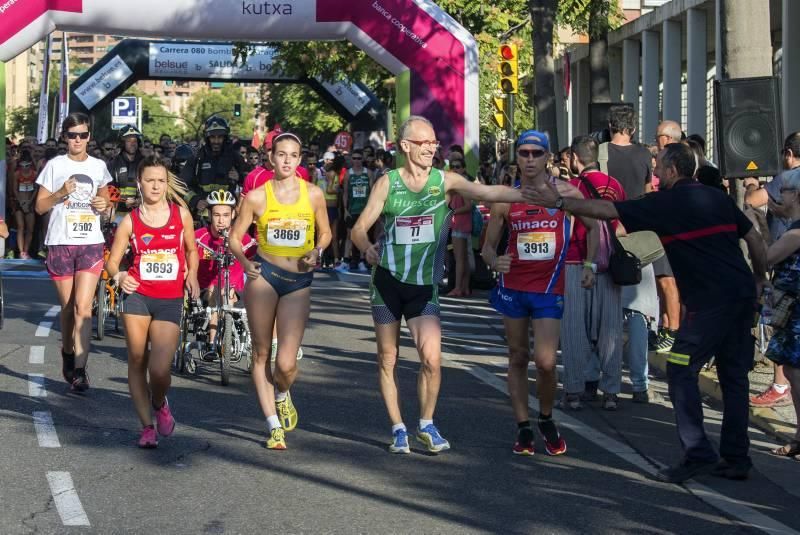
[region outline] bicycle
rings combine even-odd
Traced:
[[[3,327],[4,319],[4,299],[3,278],[0,272],[0,329],[4,328]]]
[[[236,261],[229,249],[228,232],[223,230],[223,243],[219,250],[214,250],[202,244],[198,244],[211,254],[217,270],[217,283],[214,288],[215,306],[205,307],[200,303],[186,299],[184,309],[179,344],[174,361],[175,369],[180,372],[196,373],[198,362],[219,362],[221,384],[226,387],[229,383],[231,365],[239,363],[245,355],[249,355],[253,347],[247,321],[246,309],[234,307],[230,299],[230,266]],[[209,328],[211,317],[215,311],[217,319],[217,332],[214,341],[210,343]],[[194,342],[188,342],[190,334],[194,336]],[[193,355],[194,350],[200,357]]]
[[[98,340],[103,340],[105,333],[105,325],[106,319],[109,315],[114,318],[114,326],[115,332],[120,333],[119,320],[122,312],[120,290],[114,279],[109,276],[105,268],[110,252],[117,226],[113,217],[116,206],[120,199],[119,190],[110,188],[111,201],[114,208],[109,219],[103,222],[101,229],[104,237],[104,246],[103,257],[104,267],[97,285],[93,307],[93,311],[97,319],[96,336]]]

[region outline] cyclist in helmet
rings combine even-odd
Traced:
[[[189,189],[187,201],[195,218],[208,207],[207,197],[211,192],[222,189],[235,193],[237,187],[245,175],[245,163],[241,155],[233,149],[230,139],[230,127],[223,117],[213,116],[206,121],[204,128],[205,142],[196,155],[188,160],[181,173],[180,177]]]
[[[121,129],[119,133],[120,153],[107,165],[113,180],[111,184],[119,188],[121,201],[116,210],[127,213],[136,201],[138,195],[137,184],[139,166],[144,157],[141,151],[142,143],[142,133],[134,125],[127,125]]]
[[[236,198],[227,190],[212,191],[206,200],[210,214],[208,225],[197,230],[195,236],[199,254],[198,280],[201,292],[201,298],[204,306],[216,307],[215,293],[218,271],[213,259],[213,252],[222,248],[225,236],[229,233],[235,214]],[[231,288],[230,303],[236,302],[244,289],[244,272],[240,263],[236,259],[230,267],[229,278]],[[256,241],[246,234],[242,241],[242,249],[249,259],[254,257],[257,250]],[[216,336],[218,319],[215,312],[210,318],[209,331],[209,341],[213,342]]]

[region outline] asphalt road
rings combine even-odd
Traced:
[[[516,431],[505,389],[505,363],[501,321],[482,297],[460,300],[444,299],[445,367],[436,421],[453,450],[434,457],[413,444],[413,455],[397,456],[387,453],[390,430],[376,382],[375,349],[364,276],[320,274],[314,282],[312,317],[303,345],[305,354],[292,395],[300,415],[299,427],[287,436],[288,451],[278,452],[264,449],[265,425],[247,373],[235,369],[228,387],[220,387],[215,367],[204,364],[195,376],[174,376],[169,400],[178,423],[174,436],[161,440],[156,451],[136,448],[139,428],[127,391],[124,339],[113,332],[93,346],[89,368],[92,386],[87,396],[72,395],[60,376],[58,317],[54,317],[55,292],[47,280],[6,279],[6,321],[0,335],[0,533],[696,533],[790,533],[800,527],[796,461],[770,458],[763,451],[774,442],[753,429],[755,471],[748,482],[732,482],[707,476],[685,487],[653,481],[652,474],[662,464],[675,462],[680,455],[669,401],[635,406],[624,392],[620,410],[612,414],[592,405],[579,412],[555,413],[569,448],[567,456],[547,457],[539,441],[536,456],[524,459],[510,454]],[[407,338],[402,341],[400,375],[406,424],[412,428],[418,416],[415,390],[417,360]],[[708,407],[709,429],[716,434],[720,413]],[[665,385],[655,379],[652,388],[666,398]]]

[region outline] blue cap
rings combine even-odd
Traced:
[[[545,133],[535,130],[529,130],[520,134],[519,138],[517,139],[516,146],[518,147],[525,144],[534,144],[539,146],[548,151],[549,151],[549,141],[547,136]]]

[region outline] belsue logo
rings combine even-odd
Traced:
[[[279,2],[248,2],[242,1],[242,15],[264,15],[268,16],[273,15],[292,15],[292,4]]]

